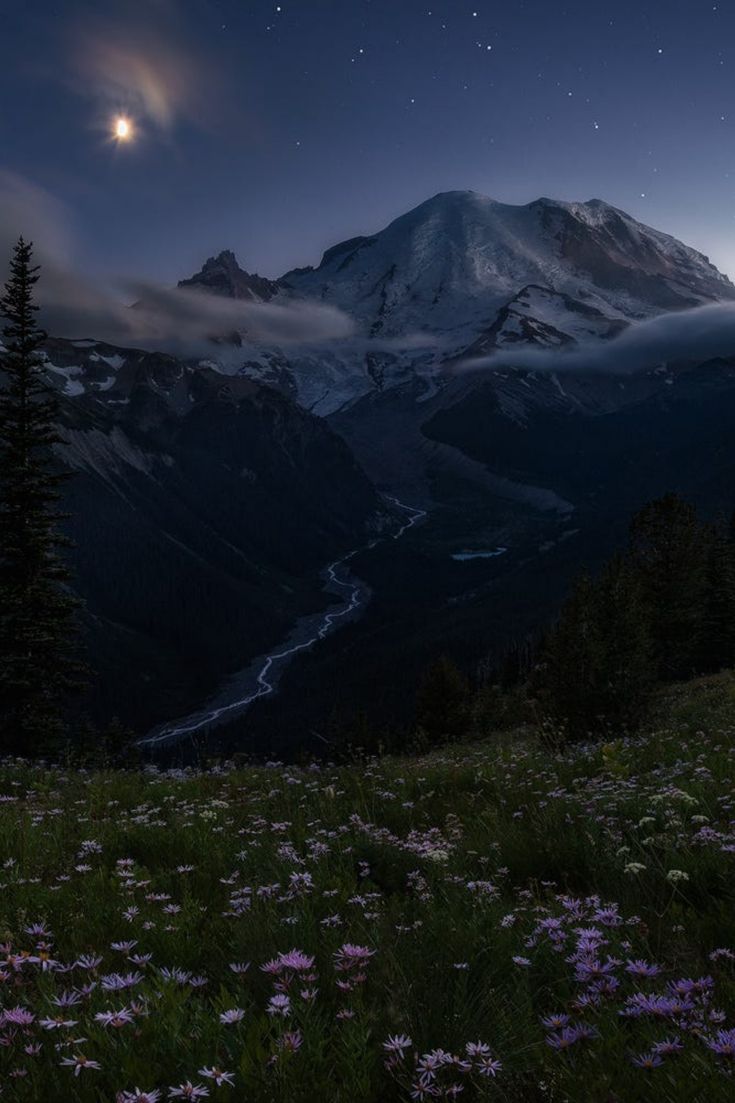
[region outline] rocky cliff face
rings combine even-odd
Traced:
[[[144,728],[197,702],[226,674],[283,637],[295,617],[324,604],[318,572],[328,560],[368,541],[390,522],[390,507],[380,498],[340,437],[324,422],[272,389],[246,378],[226,378],[210,368],[168,356],[86,342],[50,341],[46,349],[48,376],[62,394],[63,412],[61,459],[76,475],[68,484],[69,532],[75,542],[72,565],[86,606],[93,664],[101,675],[95,704],[99,714],[115,715]]]
[[[278,284],[256,274],[251,274],[241,268],[233,252],[226,250],[207,260],[200,271],[190,278],[179,281],[178,286],[233,298],[254,302],[267,302],[278,292]]]

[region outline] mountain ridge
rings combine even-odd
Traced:
[[[398,336],[418,327],[431,331],[472,329],[503,305],[503,301],[528,284],[541,284],[555,291],[599,300],[610,310],[633,318],[735,297],[735,286],[701,253],[597,198],[583,203],[540,198],[523,205],[506,204],[474,192],[451,191],[437,194],[394,220],[377,234],[349,240],[327,249],[319,266],[286,273],[277,283],[300,296],[317,298],[347,311],[370,336]]]
[[[298,617],[319,611],[336,599],[324,593],[320,573],[326,563],[392,528],[392,507],[378,494],[342,438],[331,427],[280,392],[246,376],[225,377],[211,366],[157,352],[49,338],[43,350],[44,367],[60,401],[58,460],[73,476],[64,487],[65,531],[74,543],[68,554],[78,593],[85,603],[84,624],[97,676],[87,707],[96,718],[115,716],[141,731],[191,707],[216,688],[221,679],[285,637]]]
[[[474,246],[463,251],[478,265],[479,254],[493,247],[507,260],[508,247],[514,245],[536,276],[543,260],[552,290],[561,291],[574,274],[549,265],[549,259],[534,253],[531,245],[539,246],[539,237],[560,243],[558,262],[579,267],[578,279],[585,263],[590,263],[589,247],[607,252],[607,262],[670,279],[669,302],[648,302],[649,309],[678,303],[681,307],[720,298],[735,299],[735,287],[727,276],[719,272],[706,255],[666,233],[634,219],[627,212],[597,197],[584,201],[568,201],[542,196],[525,204],[510,204],[473,191],[452,190],[438,193],[394,219],[376,233],[354,236],[326,248],[318,265],[291,269],[276,279],[266,279],[241,268],[233,251],[224,250],[206,260],[200,271],[177,285],[266,303],[284,292],[328,301],[339,298],[325,281],[334,281],[358,261],[370,256],[383,242],[400,246],[402,237],[419,238],[418,247],[422,258],[442,243],[431,238],[448,238],[452,253],[462,254],[461,244]],[[482,290],[499,294],[533,283],[544,285],[545,280],[519,277],[520,264],[502,270],[487,263],[484,271],[473,272]],[[395,254],[368,290],[368,297],[389,281],[390,267],[401,267]],[[592,271],[592,282],[599,281],[599,289],[609,288],[611,273]],[[572,229],[584,228],[591,237],[574,241]]]

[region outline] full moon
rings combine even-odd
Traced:
[[[119,116],[115,121],[114,128],[114,135],[117,140],[122,141],[130,140],[132,136],[132,126],[128,119]]]

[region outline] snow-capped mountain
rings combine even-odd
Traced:
[[[318,299],[341,308],[357,321],[366,336],[397,339],[418,332],[449,335],[459,341],[494,323],[500,310],[523,288],[533,284],[581,302],[612,317],[638,318],[735,296],[735,288],[703,255],[602,201],[564,202],[543,198],[522,206],[504,204],[470,191],[441,193],[399,218],[377,235],[352,239],[328,250],[317,268],[291,271],[278,282],[298,295]]]

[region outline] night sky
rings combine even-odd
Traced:
[[[344,238],[378,230],[392,218],[441,190],[471,188],[506,202],[526,202],[541,195],[567,199],[602,198],[705,251],[721,268],[735,275],[735,4],[697,0],[603,2],[539,0],[428,0],[139,0],[135,3],[28,0],[0,0],[0,185],[22,195],[25,188],[42,204],[80,269],[106,277],[132,274],[170,282],[196,269],[210,253],[232,247],[245,267],[273,277],[296,265],[317,263],[324,248]],[[133,138],[125,142],[111,138],[117,116],[128,118]]]

